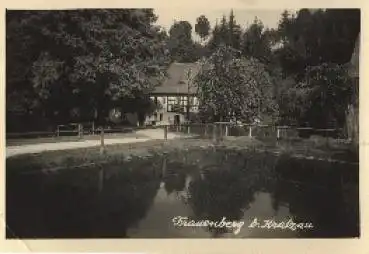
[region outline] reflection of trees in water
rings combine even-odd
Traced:
[[[133,162],[133,168],[129,171],[121,170],[122,172],[106,182],[99,206],[102,219],[96,234],[97,237],[105,236],[106,237],[121,237],[121,232],[125,233],[126,229],[136,224],[145,217],[156,195],[160,185],[160,175],[155,173],[156,170],[160,170],[160,168],[154,168],[151,160],[141,160],[137,162]]]
[[[60,171],[49,175],[45,174],[40,174],[33,176],[12,176],[7,183],[9,187],[7,206],[12,213],[7,217],[7,221],[19,237],[36,237],[40,238],[59,237],[87,238],[92,237],[125,237],[127,228],[136,223],[143,218],[151,205],[160,185],[160,178],[156,171],[161,169],[156,167],[151,160],[144,160],[135,159],[124,164],[111,164],[105,166],[105,178],[102,192],[98,193],[97,188],[98,176],[96,168],[90,168]]]
[[[358,213],[346,212],[345,206],[358,206],[358,195],[351,195],[348,200],[344,198],[341,186],[341,174],[342,170],[358,170],[345,164],[336,164],[310,160],[300,160],[289,158],[285,158],[280,160],[276,167],[276,171],[279,179],[277,186],[273,194],[276,203],[280,204],[283,203],[288,204],[290,211],[296,222],[313,222],[315,229],[302,232],[300,236],[307,237],[328,237],[353,236],[357,234]]]
[[[163,157],[146,159],[134,158],[129,162],[115,162],[105,166],[105,176],[104,187],[102,193],[97,193],[98,174],[96,168],[69,170],[61,171],[56,173],[21,176],[17,173],[7,174],[7,207],[7,223],[18,237],[125,237],[126,229],[133,226],[145,217],[159,189],[160,181],[164,181],[168,194],[174,191],[187,191],[186,200],[194,212],[195,219],[205,219],[219,221],[225,216],[228,220],[241,220],[244,212],[254,200],[254,193],[261,191],[271,193],[273,200],[273,209],[277,210],[281,204],[287,204],[295,221],[312,222],[317,230],[305,232],[303,237],[352,236],[358,235],[358,190],[354,187],[343,193],[340,184],[342,171],[355,173],[358,169],[345,164],[337,165],[308,160],[296,160],[284,155],[278,159],[271,154],[249,151],[233,151],[222,149],[210,150],[191,152],[174,155],[168,154],[165,172],[163,170]],[[224,228],[208,228],[215,238],[225,232]],[[192,180],[186,190],[186,177],[190,173]],[[358,180],[353,173],[354,182]]]
[[[239,178],[235,175],[228,172],[223,172],[216,170],[208,173],[204,179],[198,178],[194,181],[190,183],[189,191],[190,193],[188,203],[191,205],[195,215],[199,219],[206,219],[216,221],[220,221],[224,216],[229,220],[238,220],[242,218],[243,214],[242,209],[248,206],[253,200],[255,190],[250,181],[244,178]],[[213,229],[216,231],[220,230],[223,234],[222,229]]]
[[[278,158],[270,154],[248,151],[243,152],[233,151],[228,151],[215,151],[216,163],[210,164],[202,163],[197,170],[201,173],[190,182],[189,193],[189,202],[197,219],[221,220],[224,215],[229,220],[240,220],[243,215],[243,211],[254,201],[254,193],[261,191],[270,193],[272,197],[272,206],[276,213],[281,205],[288,206],[291,214],[295,222],[313,222],[315,230],[305,230],[300,235],[304,237],[320,237],[353,236],[358,234],[359,215],[358,210],[358,193],[354,180],[346,192],[342,191],[341,180],[342,172],[355,172],[359,170],[355,166],[351,167],[346,164],[336,164],[319,161],[294,159],[287,155]],[[209,229],[215,236],[224,233],[224,229]],[[354,174],[351,178],[356,179]]]
[[[258,191],[265,189],[265,184],[268,184],[268,180],[272,173],[274,158],[269,157],[264,154],[259,155],[248,152],[245,155],[235,151],[222,151],[222,155],[218,157],[218,164],[207,168],[197,169],[202,173],[191,182],[189,188],[189,198],[188,202],[191,206],[194,212],[196,219],[204,219],[208,220],[219,221],[225,216],[228,220],[232,220],[239,221],[243,216],[244,212],[254,200],[254,194]],[[212,232],[214,237],[226,232],[226,228],[208,228]]]
[[[167,159],[164,159],[163,165],[163,167],[165,162],[166,164],[166,168],[165,173],[163,176],[163,180],[165,184],[165,189],[168,195],[172,193],[174,191],[181,191],[184,189],[186,181],[187,169],[189,167],[182,163],[175,162],[173,163],[169,163],[165,161]]]

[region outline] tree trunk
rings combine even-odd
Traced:
[[[355,105],[350,104],[348,107],[348,109],[346,115],[346,124],[347,134],[348,138],[352,141],[354,145],[357,145],[359,141],[359,125],[358,110],[353,106]]]

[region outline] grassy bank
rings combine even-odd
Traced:
[[[11,157],[6,160],[6,168],[9,170],[35,170],[51,168],[76,166],[87,163],[101,163],[119,160],[125,161],[133,157],[145,157],[154,154],[163,154],[178,150],[185,152],[186,149],[194,148],[219,147],[239,150],[248,149],[255,149],[266,150],[289,155],[297,154],[305,156],[312,156],[315,158],[319,158],[358,162],[358,155],[350,151],[349,145],[331,142],[331,143],[318,142],[309,140],[281,141],[265,140],[263,141],[246,137],[232,138],[230,137],[215,144],[210,140],[193,139],[171,140],[166,141],[160,140],[156,140],[139,143],[124,144],[112,145],[106,146],[106,151],[104,155],[100,154],[99,147],[94,147],[79,149],[43,152],[38,154],[30,154]]]

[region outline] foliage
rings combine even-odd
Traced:
[[[314,126],[327,127],[344,127],[345,113],[349,99],[352,94],[351,88],[352,84],[347,75],[345,64],[350,60],[357,37],[360,30],[360,9],[341,9],[313,10],[301,9],[294,16],[287,12],[283,12],[279,24],[278,31],[282,46],[274,51],[274,56],[282,70],[282,79],[293,79],[296,85],[277,88],[282,95],[279,99],[279,103],[284,124],[285,123],[306,124]],[[306,86],[299,86],[300,82],[305,82]]]
[[[305,9],[301,9],[294,15],[290,15],[287,11],[283,12],[279,25],[278,30],[283,42],[283,46],[277,53],[284,71],[288,74],[299,74],[302,80],[307,66],[316,66],[323,63],[330,63],[345,64],[350,60],[355,41],[360,29],[360,9],[328,9],[324,11],[319,9],[314,11]]]
[[[269,112],[276,112],[275,97],[280,109],[281,121],[286,124],[306,124],[320,126],[341,126],[345,123],[343,113],[347,108],[348,98],[352,92],[348,86],[350,82],[346,74],[344,65],[349,61],[360,29],[360,9],[302,9],[293,14],[287,11],[282,13],[277,29],[267,29],[257,17],[243,32],[232,11],[228,17],[224,16],[211,31],[208,19],[203,15],[197,17],[194,31],[203,39],[210,37],[205,46],[192,40],[192,25],[187,21],[174,22],[168,33],[154,24],[157,18],[152,9],[131,9],[117,10],[104,10],[32,11],[7,11],[6,27],[7,31],[6,44],[7,63],[6,73],[7,119],[13,119],[15,113],[29,115],[36,123],[45,118],[55,123],[71,120],[71,111],[78,120],[96,120],[103,121],[112,107],[119,107],[136,111],[141,115],[151,110],[145,97],[163,77],[169,61],[194,62],[206,55],[204,67],[197,79],[202,98],[200,107],[203,114],[208,114],[213,118],[229,118],[228,113],[247,119]],[[266,100],[261,100],[266,92],[259,89],[264,86],[268,87]]]
[[[241,35],[242,33],[240,25],[237,24],[234,16],[233,11],[231,11],[228,22],[225,16],[223,16],[220,24],[216,24],[212,32],[212,37],[210,41],[209,42],[208,46],[213,52],[216,51],[219,46],[223,46],[224,45],[232,47],[236,49],[239,49],[241,44]]]
[[[197,61],[198,57],[195,44],[192,39],[192,25],[187,21],[180,21],[174,23],[169,30],[169,34],[168,45],[172,61],[183,62],[192,62]]]
[[[307,88],[305,83],[300,83],[295,86],[289,87],[281,91],[278,98],[278,102],[280,113],[280,124],[285,125],[292,125],[299,126],[302,118],[311,104],[311,101],[309,100],[309,96],[311,92],[311,89]]]
[[[234,116],[239,119],[250,121],[255,117],[260,117],[264,114],[268,114],[272,115],[277,111],[273,98],[271,83],[270,78],[263,65],[255,59],[247,59],[239,56],[239,52],[229,47],[222,47],[203,63],[202,68],[194,79],[194,83],[197,87],[200,106],[200,112],[204,115],[210,115],[213,120],[227,121]]]
[[[264,33],[264,26],[262,22],[256,18],[255,18],[254,22],[247,28],[242,37],[242,51],[243,55],[249,57],[253,57],[267,64],[271,59],[271,41],[272,31],[268,30]]]
[[[202,40],[204,40],[209,36],[210,32],[210,25],[209,21],[206,17],[205,15],[202,15],[198,17],[196,21],[197,22],[195,26],[195,32],[199,35]]]
[[[111,9],[99,10],[38,11],[7,11],[7,95],[22,94],[26,98],[17,101],[25,111],[34,110],[41,110],[45,116],[68,116],[68,112],[75,107],[79,107],[83,111],[97,111],[87,117],[91,119],[96,116],[101,121],[106,115],[112,102],[136,97],[143,94],[147,94],[164,74],[167,63],[167,57],[162,33],[159,28],[153,25],[157,18],[154,14],[152,9],[125,9],[119,10]]]
[[[343,126],[345,122],[345,112],[352,95],[352,83],[349,78],[346,68],[340,65],[323,63],[323,64],[307,68],[304,80],[297,85],[290,87],[286,87],[281,93],[279,103],[281,112],[282,122],[286,124],[306,125],[325,128]]]
[[[343,126],[345,121],[345,112],[351,98],[353,85],[349,78],[346,68],[340,65],[324,63],[318,66],[308,67],[306,75],[306,80],[308,87],[311,91],[309,98],[311,104],[307,109],[305,117],[308,119],[310,124],[314,126],[327,127]]]

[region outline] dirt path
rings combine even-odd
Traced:
[[[65,150],[91,147],[100,146],[100,140],[83,140],[81,141],[66,142],[52,143],[42,143],[25,145],[13,146],[8,146],[6,149],[6,158],[13,156],[22,154],[39,153],[45,151]],[[108,139],[108,138],[104,140],[105,145],[121,144],[128,143],[133,143],[144,142],[152,140],[159,140],[164,138],[163,130],[157,129],[155,130],[140,130],[135,133],[140,137],[133,137]],[[181,138],[184,135],[169,133],[167,137],[169,139]]]

